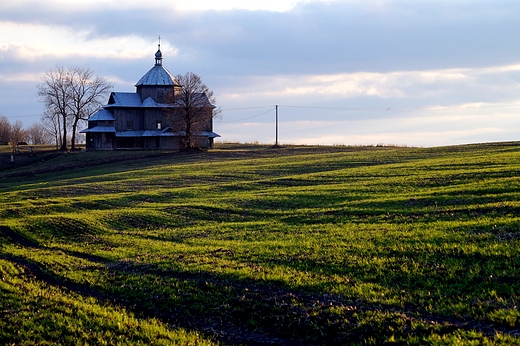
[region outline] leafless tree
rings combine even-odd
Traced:
[[[62,139],[60,150],[67,150],[67,140],[66,142],[68,125],[67,121],[69,117],[69,105],[71,102],[71,96],[72,92],[71,87],[72,81],[70,72],[62,67],[57,67],[54,69],[47,71],[43,78],[42,83],[37,86],[38,90],[38,96],[40,97],[40,101],[44,103],[46,111],[59,116],[60,126],[62,133],[61,139]]]
[[[62,136],[61,125],[61,119],[60,115],[47,109],[44,113],[41,118],[41,123],[49,135],[53,137],[56,145],[56,149],[59,149],[60,143],[62,143],[61,136]]]
[[[185,148],[191,149],[194,145],[193,141],[193,137],[196,132],[203,131],[212,125],[212,118],[220,114],[220,109],[215,107],[216,101],[213,92],[202,81],[200,77],[192,72],[189,72],[183,75],[179,74],[174,77],[181,86],[180,90],[174,93],[173,102],[176,106],[173,110],[168,111],[167,115],[174,127],[179,127],[178,130],[184,133],[183,139]]]
[[[53,136],[47,130],[42,123],[35,123],[32,125],[26,130],[27,134],[27,140],[32,144],[37,145],[48,144],[52,143]]]
[[[23,127],[23,123],[19,120],[17,120],[12,126],[12,142],[14,143],[25,142],[26,140],[26,132]]]
[[[72,116],[72,125],[71,148],[73,151],[75,144],[78,124],[81,120],[85,121],[96,111],[101,107],[106,99],[108,94],[112,88],[112,84],[102,77],[97,77],[94,75],[94,71],[88,68],[75,67],[70,69],[72,76],[72,83],[71,87],[72,95],[70,109]]]
[[[11,124],[5,116],[0,116],[0,145],[4,145],[8,144],[11,140],[12,128]]]
[[[11,143],[13,151],[14,152],[15,152],[18,144],[26,141],[26,132],[23,128],[23,123],[19,120],[17,120],[13,125],[12,123],[11,132]]]
[[[42,83],[37,86],[40,99],[45,105],[46,113],[55,116],[59,116],[58,126],[61,131],[60,134],[61,143],[60,150],[67,150],[68,129],[72,129],[71,149],[74,150],[75,139],[75,135],[78,124],[81,120],[86,120],[95,110],[101,106],[101,100],[106,97],[113,85],[104,78],[95,76],[93,71],[89,68],[73,67],[66,69],[62,67],[57,67],[54,69],[47,71],[42,80]]]

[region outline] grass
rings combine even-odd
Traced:
[[[214,150],[189,154],[158,152],[89,152],[55,155],[42,162],[7,167],[0,172],[0,269],[2,274],[0,308],[0,342],[7,344],[83,343],[116,344],[346,344],[519,344],[520,240],[520,143],[492,143],[488,144],[432,148],[289,146],[277,149],[251,145],[221,144]]]

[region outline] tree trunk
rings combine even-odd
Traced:
[[[66,116],[67,115],[63,116],[63,131],[62,144],[60,150],[61,151],[67,151],[67,129]]]
[[[188,121],[186,124],[186,149],[192,149],[191,135],[192,135],[191,131],[192,131],[191,125],[191,121]]]
[[[56,150],[59,150],[60,144],[62,141],[62,137],[61,125],[58,120],[57,127],[55,127],[56,132]]]
[[[72,129],[71,144],[71,151],[74,151],[75,149],[76,130],[77,129],[78,121],[78,120],[80,120],[76,117],[73,123]]]

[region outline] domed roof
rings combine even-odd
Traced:
[[[136,87],[141,86],[177,86],[179,85],[174,76],[166,69],[162,65],[162,53],[160,49],[160,43],[159,43],[157,52],[155,54],[155,66],[153,67],[137,82]]]
[[[166,69],[161,65],[155,65],[139,80],[135,86],[161,86],[172,85],[170,86],[178,85],[178,83],[173,75]]]

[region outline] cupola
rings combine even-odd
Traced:
[[[155,54],[155,65],[157,66],[161,66],[162,64],[162,53],[160,49],[160,35],[158,39],[159,41],[158,45],[158,49],[157,52]]]

